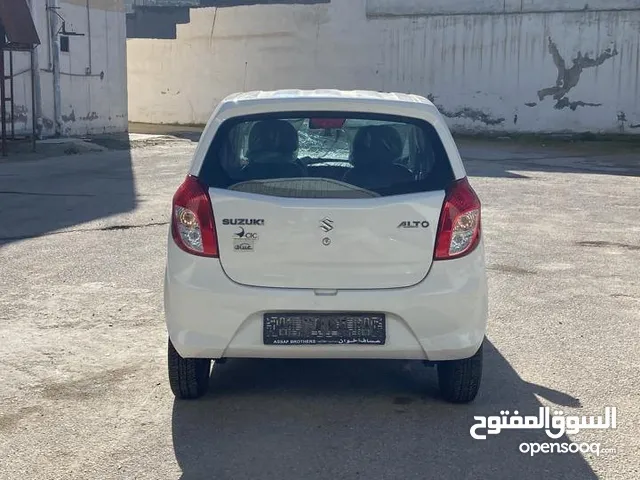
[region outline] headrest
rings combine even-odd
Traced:
[[[295,152],[298,148],[298,135],[296,130],[289,122],[282,120],[265,120],[255,124],[250,131],[248,143],[248,157],[259,155],[272,153],[274,154],[289,155]]]
[[[390,164],[402,156],[403,148],[403,142],[401,137],[396,129],[388,125],[382,125],[378,126],[369,126],[360,128],[355,136],[352,147],[351,160],[354,166],[363,166],[373,164]]]

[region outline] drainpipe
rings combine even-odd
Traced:
[[[33,110],[32,115],[35,119],[34,125],[36,128],[35,134],[38,139],[42,139],[42,104],[41,89],[38,47],[34,47],[31,52],[32,83],[32,87],[34,91],[32,97],[34,101],[32,106]],[[30,0],[30,9],[34,25],[38,25],[37,14],[37,0]]]
[[[52,61],[53,83],[54,107],[54,112],[55,132],[56,136],[61,136],[63,128],[61,105],[60,67],[60,41],[58,33],[59,28],[59,18],[56,14],[59,7],[59,0],[48,0],[48,6],[50,22],[50,41],[52,48]]]
[[[92,74],[92,44],[91,25],[90,2],[90,0],[86,0],[86,4],[87,26],[88,50],[88,67],[86,72],[87,76]]]

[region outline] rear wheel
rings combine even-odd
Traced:
[[[189,358],[183,358],[175,349],[170,339],[168,340],[168,370],[170,386],[172,391],[177,398],[184,399],[194,399],[200,397],[207,393],[211,366],[211,359]]]
[[[477,395],[481,382],[483,366],[483,346],[481,346],[475,355],[469,358],[460,360],[446,361],[439,363],[437,368],[439,384],[442,397],[447,401],[453,403],[468,403],[473,401]]]

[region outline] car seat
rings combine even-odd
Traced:
[[[353,142],[350,161],[354,167],[345,173],[343,181],[362,188],[375,190],[414,180],[412,172],[405,167],[394,163],[403,155],[403,141],[397,130],[388,125],[362,127],[358,130]]]
[[[243,168],[243,176],[248,180],[303,177],[307,174],[305,170],[296,160],[296,152],[298,148],[298,135],[296,130],[289,122],[282,120],[266,120],[255,123],[249,134],[247,157],[249,163]]]

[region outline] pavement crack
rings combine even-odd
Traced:
[[[0,237],[0,242],[17,241],[64,234],[103,231],[112,231],[125,230],[158,226],[164,226],[170,223],[166,221],[164,222],[152,222],[143,224],[125,225],[115,225],[104,227],[95,228],[73,229],[47,233],[31,235],[27,235],[7,237]]]
[[[538,273],[535,271],[511,265],[496,264],[492,264],[488,266],[489,270],[495,271],[507,274],[522,275],[535,275]]]
[[[576,245],[586,247],[602,248],[603,247],[616,247],[634,251],[636,250],[640,250],[640,246],[638,245],[628,244],[616,242],[602,241],[581,241],[576,243]]]
[[[79,194],[61,193],[39,192],[14,191],[8,190],[10,191],[0,191],[0,194],[20,195],[31,196],[41,196],[64,197],[94,197],[97,195],[87,194]]]
[[[95,230],[104,231],[126,230],[130,229],[150,227],[155,226],[159,226],[168,225],[169,222],[154,222],[150,223],[136,225],[116,225],[104,227]]]

